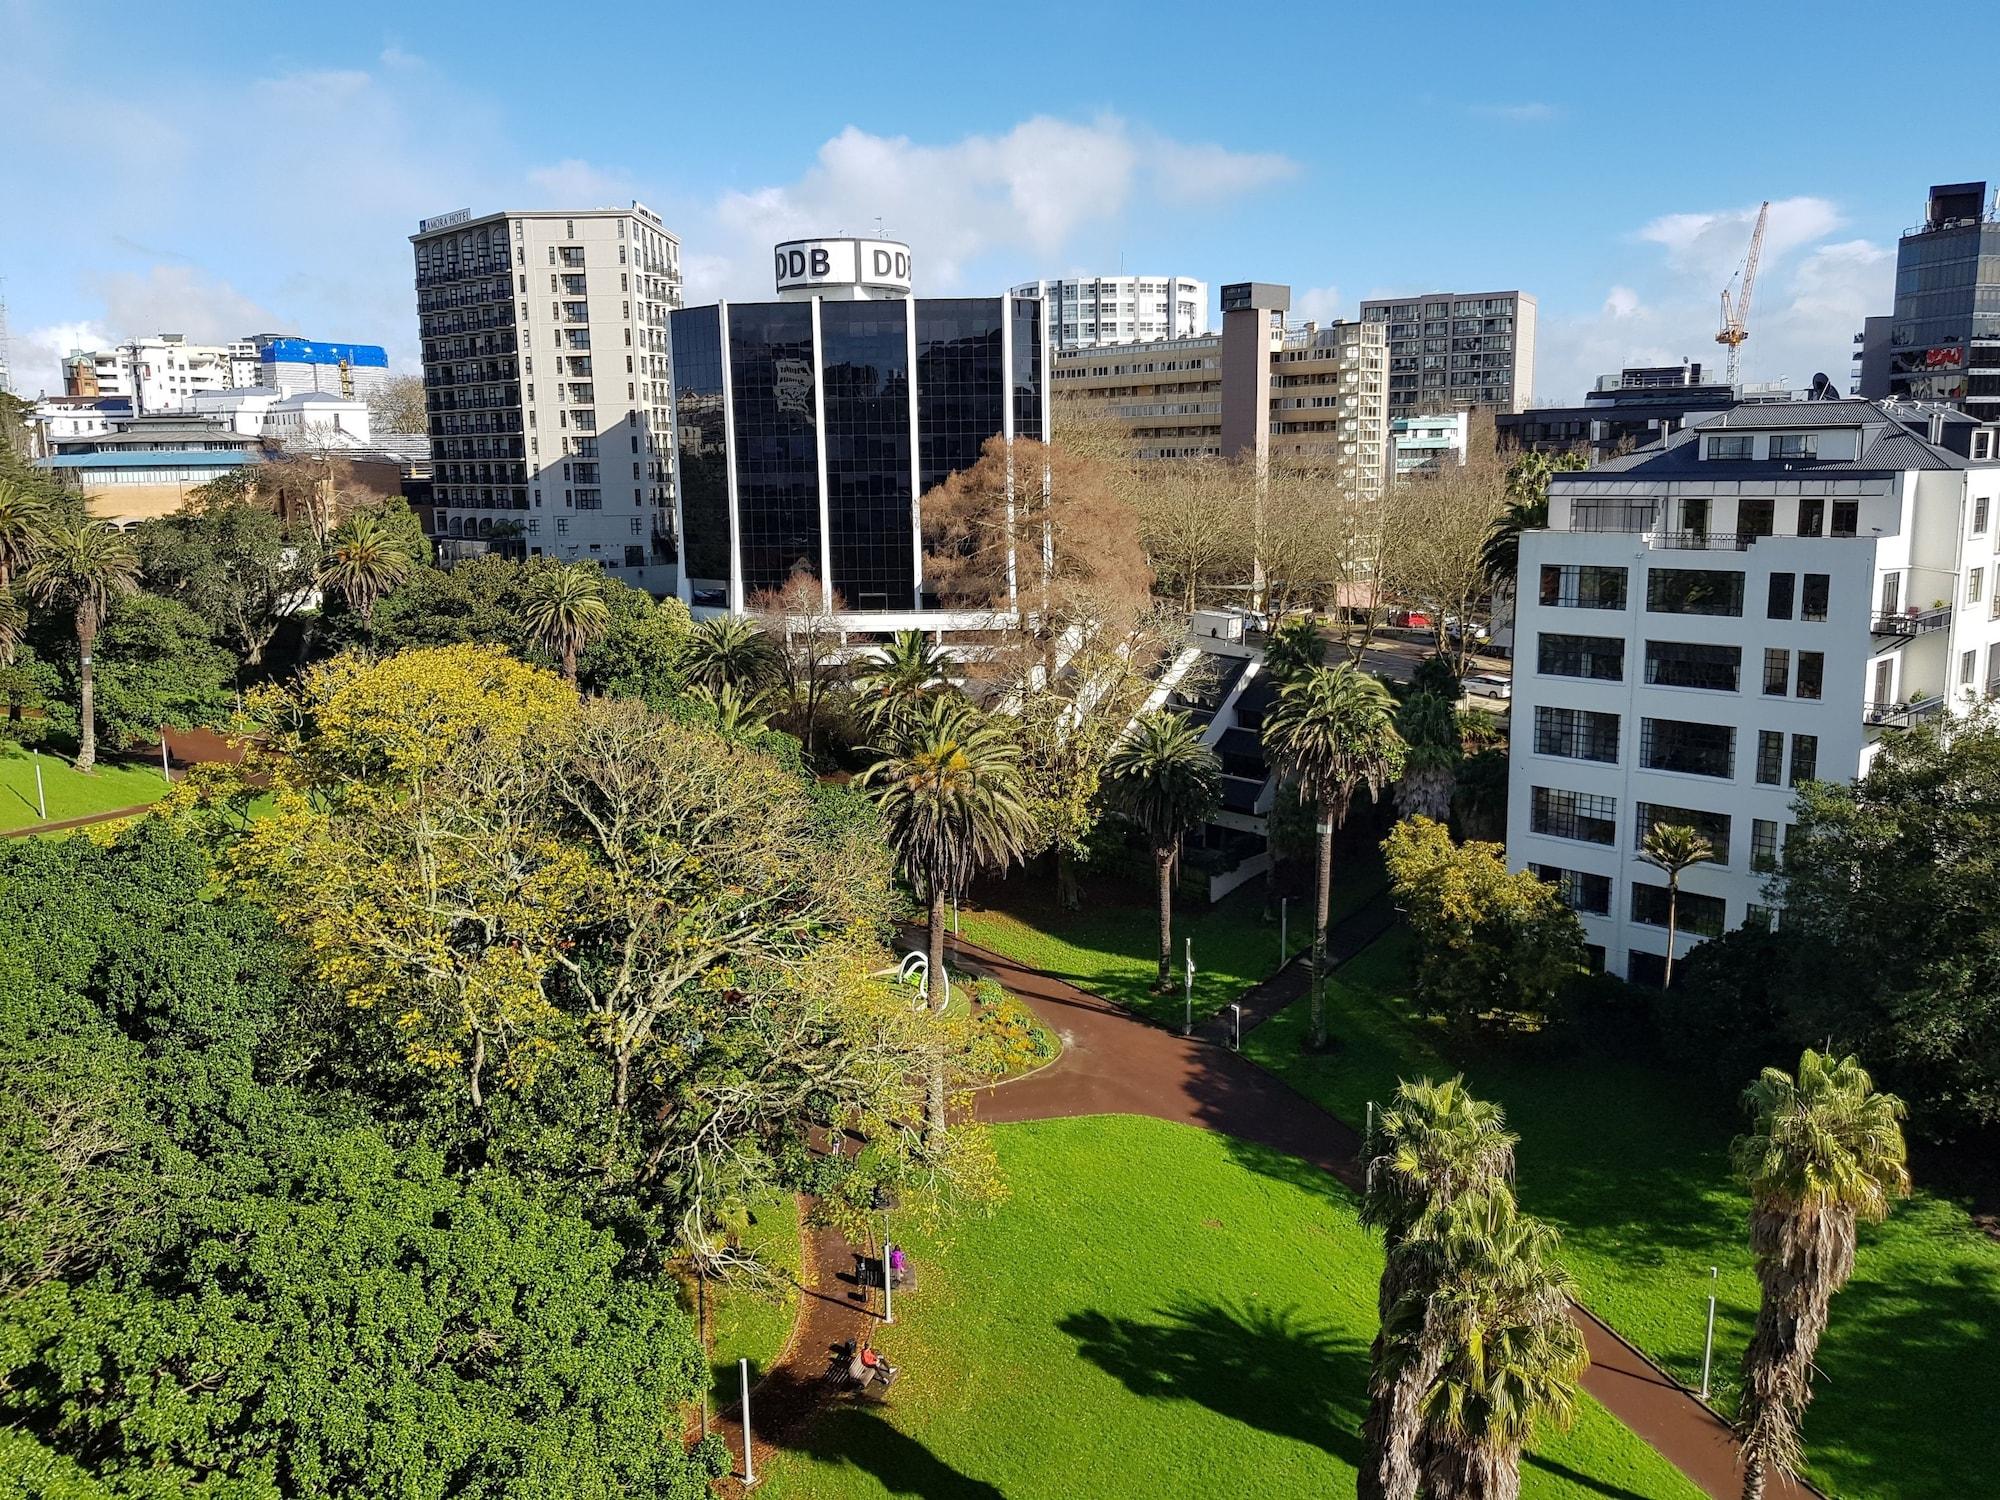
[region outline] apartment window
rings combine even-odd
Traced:
[[[1709,841],[1713,851],[1712,863],[1727,865],[1730,857],[1732,819],[1727,815],[1669,805],[1639,802],[1635,822],[1635,847],[1640,847],[1653,827],[1662,826],[1687,826]]]
[[[1746,460],[1751,458],[1753,453],[1753,438],[1748,435],[1719,435],[1710,438],[1708,456],[1713,459],[1736,460]]]
[[[1623,675],[1624,643],[1622,639],[1543,632],[1538,638],[1538,670],[1544,674],[1621,682]]]
[[[1857,535],[1859,502],[1855,500],[1835,500],[1832,505],[1831,535],[1838,537],[1853,537]]]
[[[1756,767],[1756,781],[1760,784],[1776,786],[1781,783],[1784,746],[1783,734],[1772,731],[1759,731]]]
[[[1745,575],[1741,572],[1654,567],[1647,571],[1648,611],[1661,613],[1740,617],[1742,613]]]
[[[1977,658],[1977,650],[1968,650],[1961,654],[1959,670],[1959,682],[1961,686],[1973,686],[1976,680]]]
[[[1687,687],[1725,691],[1737,691],[1742,651],[1738,647],[1708,644],[1649,640],[1646,644],[1645,682],[1652,685]]]
[[[567,534],[569,530],[569,517],[557,517],[555,530],[559,534]]]
[[[1529,868],[1532,873],[1555,888],[1560,899],[1573,910],[1600,915],[1609,915],[1611,895],[1611,880],[1609,876],[1532,863]]]
[[[1790,784],[1795,786],[1803,781],[1817,779],[1817,736],[1796,733],[1791,736],[1791,761]]]
[[[1820,537],[1824,528],[1825,503],[1822,497],[1800,498],[1798,505],[1797,535],[1804,537]]]
[[[1990,429],[1981,429],[1971,434],[1970,456],[1973,461],[1986,461],[1994,457],[1994,432]]]
[[[1763,694],[1773,696],[1784,696],[1788,694],[1790,681],[1790,651],[1778,648],[1766,648],[1764,654]]]
[[[1766,538],[1774,533],[1774,502],[1768,498],[1751,499],[1746,498],[1739,501],[1737,531],[1741,534]]]
[[[1779,824],[1774,820],[1752,819],[1751,867],[1754,872],[1769,872],[1776,869],[1779,849],[1778,834]]]
[[[1901,574],[1897,572],[1889,572],[1882,577],[1881,599],[1879,613],[1885,616],[1892,616],[1898,613],[1901,607]]]
[[[1976,604],[1981,601],[1983,592],[1984,571],[1983,567],[1974,567],[1968,571],[1966,587],[1966,599],[1969,604]]]
[[[1989,521],[1990,498],[1981,496],[1974,498],[1972,516],[1972,534],[1977,536],[1987,533]],[[1975,437],[1982,436],[1990,436],[1990,434],[1975,434]],[[1974,457],[1983,456],[1975,453]]]
[[[1775,572],[1769,577],[1767,600],[1767,618],[1788,620],[1792,617],[1794,593],[1795,575],[1789,572]]]
[[[1537,787],[1531,790],[1530,831],[1550,836],[1604,845],[1614,845],[1616,840],[1616,798],[1551,788]]]
[[[1666,887],[1634,881],[1631,894],[1631,919],[1634,923],[1665,928],[1669,922],[1669,910],[1672,905],[1676,932],[1707,938],[1720,936],[1726,927],[1726,902],[1721,898],[1680,889],[1677,903],[1670,900],[1670,893]]]
[[[1806,573],[1802,579],[1800,619],[1807,622],[1826,621],[1828,612],[1830,585],[1830,574]]]
[[[1775,435],[1771,438],[1770,455],[1773,460],[1790,459],[1813,459],[1816,455],[1816,436],[1807,434]]]
[[[1615,764],[1618,756],[1619,716],[1615,714],[1537,705],[1535,713],[1535,752],[1540,754]]]
[[[1622,609],[1626,606],[1627,568],[1589,565],[1543,565],[1540,579],[1540,603],[1545,606],[1603,609]]]
[[[1677,720],[1642,718],[1640,760],[1645,768],[1728,779],[1733,775],[1733,729],[1729,726]]]
[[[1776,910],[1772,907],[1756,903],[1746,903],[1744,927],[1768,932],[1775,928],[1777,919]]]
[[[1823,695],[1824,653],[1814,651],[1801,651],[1798,655],[1798,665],[1795,689],[1796,695],[1799,699],[1818,700]]]

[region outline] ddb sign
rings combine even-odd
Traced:
[[[905,293],[911,290],[911,258],[908,246],[897,242],[859,239],[816,239],[782,243],[774,249],[776,287],[780,292],[797,289],[836,289],[860,286]]]

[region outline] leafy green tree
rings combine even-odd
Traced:
[[[1423,1398],[1442,1365],[1444,1350],[1433,1341],[1425,1349],[1390,1354],[1389,1319],[1409,1298],[1426,1298],[1435,1291],[1433,1258],[1399,1253],[1410,1240],[1467,1195],[1489,1193],[1512,1185],[1516,1136],[1506,1130],[1501,1108],[1471,1096],[1460,1076],[1440,1084],[1428,1079],[1402,1081],[1364,1148],[1368,1158],[1361,1221],[1383,1232],[1386,1259],[1378,1298],[1383,1326],[1374,1343],[1359,1492],[1363,1500],[1414,1500],[1420,1477]]]
[[[683,660],[693,626],[687,606],[675,598],[656,600],[647,592],[607,577],[603,580],[608,619],[603,636],[585,646],[579,658],[578,682],[587,692],[609,696],[641,699],[658,709],[687,690]]]
[[[0,668],[9,668],[13,666],[28,625],[28,614],[25,606],[11,588],[0,588]]]
[[[1657,823],[1650,828],[1641,843],[1641,857],[1664,872],[1668,879],[1668,915],[1664,987],[1671,988],[1673,978],[1678,898],[1682,874],[1692,865],[1714,859],[1715,851],[1711,842],[1689,826]]]
[[[374,510],[357,510],[340,523],[331,533],[326,556],[320,567],[321,585],[336,592],[368,628],[377,602],[411,573],[417,565],[416,553],[403,530]]]
[[[1527,871],[1508,872],[1502,845],[1478,842],[1454,844],[1446,827],[1424,817],[1400,820],[1382,845],[1396,903],[1406,915],[1418,944],[1418,993],[1425,1005],[1464,1026],[1490,1014],[1546,1016],[1565,983],[1583,968],[1582,932],[1575,916],[1551,887]]]
[[[95,720],[107,746],[116,753],[154,741],[162,729],[210,726],[225,722],[235,707],[233,684],[236,662],[231,653],[213,642],[206,622],[177,600],[136,591],[115,601],[93,648]],[[76,698],[82,666],[74,647],[51,631],[37,636],[37,656],[28,668],[55,727],[66,733],[80,730],[67,705]]]
[[[1396,728],[1408,751],[1397,789],[1398,804],[1404,816],[1424,816],[1443,823],[1450,816],[1458,769],[1464,758],[1454,701],[1429,692],[1415,692],[1404,700],[1397,712]]]
[[[1829,1320],[1831,1300],[1852,1274],[1859,1222],[1885,1219],[1892,1199],[1909,1191],[1901,1100],[1878,1091],[1855,1057],[1834,1058],[1806,1049],[1795,1074],[1768,1067],[1742,1097],[1753,1127],[1732,1144],[1733,1165],[1752,1196],[1751,1239],[1762,1295],[1755,1331],[1743,1359],[1744,1387],[1738,1415],[1746,1500],[1761,1500],[1771,1470],[1795,1477],[1803,1467],[1799,1430],[1811,1393],[1812,1361]]]
[[[1394,701],[1380,681],[1344,663],[1332,668],[1314,667],[1287,680],[1263,725],[1266,752],[1281,773],[1295,782],[1317,807],[1319,836],[1313,954],[1311,1041],[1314,1048],[1325,1046],[1326,1036],[1322,985],[1332,884],[1334,833],[1345,821],[1354,793],[1365,786],[1373,799],[1402,769],[1405,750],[1393,724]]]
[[[687,640],[683,663],[689,682],[716,690],[729,685],[741,690],[755,688],[768,682],[776,675],[776,657],[771,644],[757,624],[746,617],[719,614],[694,626]]]
[[[1283,621],[1271,635],[1264,651],[1264,669],[1279,683],[1287,682],[1325,665],[1327,640],[1316,619],[1309,614]]]
[[[576,682],[579,652],[606,634],[611,619],[599,572],[594,565],[577,564],[549,569],[536,575],[527,586],[522,617],[530,643],[559,660],[564,678]]]
[[[78,516],[59,521],[43,529],[36,546],[35,558],[23,576],[23,587],[30,600],[44,607],[71,612],[79,656],[77,680],[78,754],[74,765],[85,773],[94,768],[96,756],[96,726],[94,642],[114,601],[137,590],[139,573],[138,557],[127,538],[110,526]]]
[[[184,603],[205,621],[216,640],[230,647],[246,669],[257,670],[286,619],[308,603],[318,559],[310,531],[288,526],[267,508],[241,501],[186,508],[172,515],[142,523],[133,530],[146,590]]]
[[[1462,829],[1469,838],[1496,841],[1504,839],[1506,827],[1509,769],[1508,753],[1504,749],[1488,748],[1469,756],[1463,761],[1456,778],[1453,803]]]
[[[863,778],[879,799],[885,836],[902,872],[928,906],[927,950],[934,1012],[945,1007],[945,902],[982,870],[1003,868],[1017,860],[1033,831],[1019,772],[1019,750],[1003,726],[961,699],[939,698],[908,718],[899,746],[869,767]],[[934,1142],[946,1131],[945,1068],[941,1053],[932,1074],[927,1107],[927,1129]]]
[[[1463,696],[1462,680],[1450,657],[1433,651],[1421,659],[1412,672],[1409,689],[1412,694],[1428,693],[1441,697],[1454,704]]]
[[[1142,715],[1111,752],[1104,777],[1112,801],[1140,826],[1153,850],[1157,874],[1159,951],[1156,990],[1167,990],[1172,962],[1172,904],[1174,872],[1184,834],[1203,823],[1219,806],[1221,766],[1215,752],[1203,743],[1201,730],[1180,713],[1159,712]]]
[[[1554,473],[1580,471],[1588,466],[1583,456],[1573,451],[1554,454],[1535,452],[1523,454],[1508,467],[1505,479],[1506,510],[1492,523],[1480,556],[1487,577],[1495,588],[1510,586],[1518,570],[1519,539],[1525,531],[1546,528],[1549,514],[1548,481]]]
[[[33,561],[44,533],[55,519],[44,496],[24,481],[0,475],[0,591],[4,591]]]

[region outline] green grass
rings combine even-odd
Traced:
[[[1369,1101],[1386,1101],[1398,1078],[1463,1070],[1474,1092],[1502,1103],[1521,1138],[1518,1179],[1527,1208],[1559,1225],[1586,1303],[1673,1374],[1699,1386],[1710,1266],[1719,1267],[1716,1384],[1724,1407],[1733,1407],[1740,1363],[1759,1297],[1747,1243],[1747,1198],[1731,1183],[1726,1148],[1739,1123],[1733,1099],[1661,1062],[1644,1066],[1586,1056],[1469,1055],[1448,1063],[1446,1037],[1406,999],[1408,935],[1396,932],[1336,972],[1328,990],[1329,1029],[1339,1047],[1327,1057],[1301,1054],[1308,1016],[1304,1001],[1246,1037],[1245,1052],[1345,1120],[1362,1125]],[[1804,1435],[1813,1478],[1839,1497],[1954,1497],[1992,1492],[1992,1444],[1970,1435],[1992,1429],[2000,1403],[2000,1248],[1948,1199],[1921,1193],[1895,1207],[1886,1225],[1862,1227],[1855,1277],[1834,1302]]]
[[[64,758],[44,751],[39,757],[48,821],[56,821],[150,803],[164,794],[168,787],[157,766],[100,763],[88,776],[73,770]],[[0,742],[0,830],[16,829],[43,822],[36,798],[35,758],[30,751],[10,742]]]
[[[1191,938],[1196,970],[1193,1005],[1198,1018],[1216,1013],[1279,967],[1279,930],[1276,920],[1263,921],[1263,880],[1255,880],[1204,911],[1176,910],[1174,925],[1174,988],[1165,997],[1151,992],[1157,972],[1157,908],[1151,892],[1110,882],[1086,891],[1082,911],[1061,912],[1050,891],[1018,878],[993,888],[993,906],[961,909],[962,936],[1024,965],[1045,972],[1165,1024],[1178,1025],[1184,1016],[1181,959]],[[1338,861],[1329,919],[1336,924],[1384,888],[1379,859],[1357,856]],[[1310,898],[1292,901],[1285,935],[1292,955],[1305,951],[1310,942]]]
[[[1351,1496],[1381,1254],[1355,1217],[1353,1200],[1325,1175],[1292,1159],[1189,1127],[1133,1117],[1100,1117],[997,1127],[994,1138],[1013,1193],[993,1217],[955,1226],[944,1245],[912,1239],[919,1288],[897,1300],[898,1321],[876,1343],[904,1372],[883,1405],[844,1404],[820,1419],[799,1451],[782,1455],[768,1470],[766,1493],[789,1500],[864,1500],[917,1494],[935,1500],[1067,1500],[1080,1496]],[[1528,1500],[1692,1500],[1698,1493],[1637,1437],[1588,1400],[1575,1430],[1546,1439],[1523,1468]]]
[[[782,1297],[751,1287],[711,1287],[710,1325],[713,1389],[719,1405],[737,1400],[740,1384],[738,1359],[749,1358],[753,1384],[785,1346],[797,1314],[796,1281],[802,1270],[798,1201],[792,1194],[773,1194],[756,1204],[751,1223],[740,1243],[793,1284]]]

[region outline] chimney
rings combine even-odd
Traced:
[[[1929,442],[1934,445],[1942,445],[1944,433],[1945,417],[1943,411],[1934,411],[1929,415],[1928,438]]]

